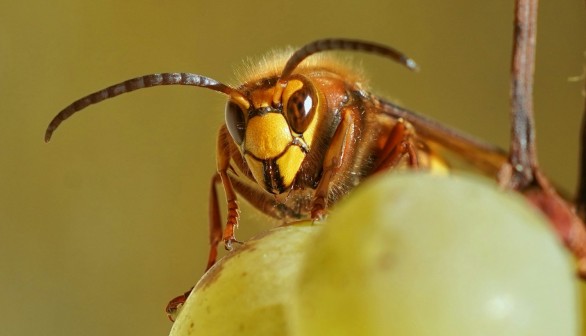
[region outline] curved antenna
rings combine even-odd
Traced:
[[[414,60],[397,50],[393,48],[384,45],[366,41],[346,39],[322,39],[310,43],[297,50],[289,59],[286,64],[280,78],[285,79],[290,76],[296,67],[305,59],[311,55],[319,52],[331,50],[350,50],[376,54],[389,58],[405,66],[411,70],[417,70],[418,68]]]
[[[346,50],[359,51],[376,54],[389,58],[403,65],[411,70],[417,71],[418,67],[414,60],[397,50],[388,46],[376,43],[366,41],[358,40],[335,38],[330,39],[325,39],[317,40],[306,45],[294,52],[287,62],[282,72],[277,84],[273,100],[274,104],[278,104],[282,91],[286,85],[288,78],[299,64],[308,57],[319,52],[333,50]]]
[[[95,104],[107,99],[115,97],[121,94],[134,91],[140,89],[164,85],[186,85],[206,88],[223,93],[245,105],[248,105],[247,99],[240,92],[235,89],[208,77],[190,73],[156,73],[133,78],[98,91],[84,97],[74,102],[59,112],[52,120],[49,124],[45,133],[45,142],[49,142],[53,133],[61,123],[77,112],[85,108],[90,105]]]

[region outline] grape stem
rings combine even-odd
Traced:
[[[586,229],[583,221],[569,204],[558,193],[539,168],[536,151],[535,140],[535,131],[533,107],[533,77],[534,73],[538,0],[516,0],[511,75],[511,142],[508,162],[503,165],[498,175],[499,182],[504,188],[521,191],[528,200],[546,216],[559,237],[576,258],[578,262],[578,274],[586,280]]]
[[[535,172],[538,168],[537,156],[535,148],[535,134],[533,106],[533,85],[537,21],[537,14],[538,0],[517,0],[515,7],[515,17],[511,71],[511,138],[509,160],[502,171],[500,183],[512,189],[523,190],[535,182]]]

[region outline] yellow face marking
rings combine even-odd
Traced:
[[[250,104],[248,100],[243,96],[239,94],[240,95],[235,95],[231,96],[231,101],[236,104],[244,111],[248,110],[248,109],[250,106]]]
[[[290,80],[287,85],[282,94],[282,100],[283,106],[286,106],[289,99],[292,94],[303,88],[303,82],[299,80]]]
[[[256,116],[250,119],[247,126],[244,149],[260,159],[268,159],[276,157],[283,152],[293,139],[290,133],[288,124],[285,119],[281,114],[273,113],[269,113],[261,116]]]
[[[258,184],[264,188],[265,187],[264,182],[263,166],[262,162],[259,161],[253,158],[249,155],[245,153],[245,159],[249,168]]]
[[[279,169],[280,174],[282,178],[283,184],[285,187],[289,187],[293,183],[294,179],[297,174],[302,163],[305,158],[305,154],[303,152],[299,147],[295,146],[291,146],[276,162]]]
[[[257,109],[263,107],[267,107],[272,105],[272,98],[274,90],[274,88],[268,88],[266,89],[257,89],[250,93],[250,101],[251,101],[254,108]]]
[[[318,94],[315,100],[315,115],[300,139],[295,142],[285,115],[280,113],[267,113],[263,115],[256,114],[247,121],[245,140],[243,146],[245,160],[254,178],[261,187],[273,194],[279,194],[292,185],[306,156],[305,151],[300,147],[299,140],[308,151],[316,136],[316,131],[320,110],[324,105],[319,102],[325,101],[323,95]],[[260,90],[256,90],[250,93],[249,97],[252,107],[257,109],[271,106],[275,87]],[[304,90],[304,86],[312,84],[298,79],[291,79],[283,90],[280,105],[285,107],[290,97],[300,90]]]

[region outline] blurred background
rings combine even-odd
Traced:
[[[73,100],[114,83],[145,73],[172,71],[194,72],[233,84],[233,71],[246,57],[257,57],[275,48],[298,45],[323,37],[346,37],[366,39],[392,45],[412,56],[423,70],[414,74],[384,59],[360,54],[352,56],[371,74],[373,90],[404,105],[506,148],[508,141],[508,103],[513,1],[459,1],[407,0],[346,2],[332,1],[160,1],[55,1],[0,2],[0,283],[0,335],[166,335],[171,326],[163,311],[168,300],[193,286],[202,273],[207,257],[207,202],[210,178],[215,170],[215,132],[223,122],[224,96],[205,90],[182,87],[165,87],[141,91],[96,105],[63,124],[49,145],[43,142],[43,133],[51,117]],[[586,13],[583,0],[542,1],[540,7],[535,97],[540,161],[546,173],[562,187],[573,193],[577,172],[579,126],[583,109],[582,82],[567,80],[583,73],[586,45]],[[267,227],[259,214],[245,207],[239,235],[244,238]]]

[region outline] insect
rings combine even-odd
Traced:
[[[50,123],[46,132],[45,141],[49,141],[56,128],[67,118],[89,105],[138,89],[162,85],[193,85],[221,92],[229,97],[225,110],[225,124],[220,128],[217,143],[217,172],[212,178],[210,209],[210,252],[207,268],[211,267],[216,260],[218,244],[223,240],[229,250],[236,241],[234,232],[239,220],[237,194],[268,215],[288,221],[305,218],[319,219],[325,215],[328,208],[368,176],[398,166],[422,169],[430,168],[434,156],[426,141],[436,141],[463,154],[473,148],[472,155],[466,156],[472,162],[493,173],[505,160],[504,152],[401,108],[369,93],[358,73],[333,57],[308,57],[329,50],[352,50],[378,54],[396,61],[410,69],[417,69],[414,61],[392,48],[364,41],[340,39],[327,39],[311,43],[289,55],[275,55],[247,77],[240,87],[233,88],[207,77],[189,73],[167,73],[142,76],[111,86],[80,99],[63,109]],[[228,210],[225,228],[222,232],[216,188],[217,183],[222,183],[227,200]]]
[[[125,81],[81,98],[65,108],[49,123],[44,140],[49,141],[54,131],[64,120],[88,106],[127,92],[162,85],[188,85],[202,87],[225,94],[229,98],[225,108],[225,124],[220,127],[217,142],[217,172],[213,175],[210,197],[210,248],[207,269],[216,262],[218,245],[223,241],[228,250],[237,242],[235,233],[239,220],[238,196],[242,197],[265,214],[287,221],[305,218],[322,219],[327,213],[327,209],[369,176],[392,169],[431,169],[439,159],[433,148],[439,146],[458,154],[484,172],[497,178],[503,186],[521,191],[549,217],[561,238],[583,265],[586,258],[586,234],[581,221],[555,191],[533,163],[518,162],[518,157],[531,156],[530,148],[512,149],[510,153],[396,105],[371,93],[363,83],[365,79],[350,66],[323,53],[332,50],[360,51],[387,57],[412,70],[416,69],[415,62],[397,50],[383,45],[359,40],[339,39],[325,39],[310,43],[292,53],[273,56],[248,74],[239,87],[232,87],[210,78],[190,73],[167,73],[146,75]],[[522,109],[513,110],[513,130],[532,130],[531,118],[517,118]],[[227,217],[223,228],[216,184],[221,184],[226,195]],[[190,291],[170,302],[167,311],[171,315],[185,300]],[[527,170],[532,174],[527,180],[518,176]],[[584,265],[577,268],[584,274]]]

